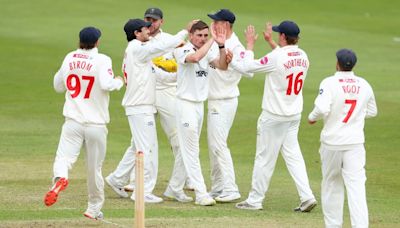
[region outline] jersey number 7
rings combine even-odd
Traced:
[[[354,100],[346,99],[345,102],[345,104],[349,104],[351,105],[349,110],[346,116],[343,120],[342,122],[345,123],[347,123],[353,112],[355,108],[357,101],[358,100]]]
[[[79,77],[75,74],[71,74],[67,77],[66,82],[67,89],[71,92],[71,97],[74,98],[75,98],[80,94],[81,88],[81,82]],[[90,96],[91,91],[95,80],[95,77],[93,76],[82,76],[82,80],[84,80],[88,81],[88,85],[85,92],[84,99],[88,99]]]

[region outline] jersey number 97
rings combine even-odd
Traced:
[[[80,82],[87,81],[87,85],[86,90],[84,95],[84,99],[86,99],[90,98],[90,94],[95,80],[95,77],[93,76],[82,76],[82,79],[80,80],[79,76],[75,74],[70,74],[67,78],[66,83],[67,89],[70,91],[71,95],[72,98],[76,98],[80,94],[82,85],[82,83]]]

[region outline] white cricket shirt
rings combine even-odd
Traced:
[[[373,117],[377,115],[377,108],[372,88],[367,81],[362,78],[357,76],[352,72],[346,72],[340,71],[322,81],[319,88],[319,94],[314,102],[315,106],[313,110],[309,115],[309,120],[314,121],[323,118],[324,122],[324,126],[322,130],[320,139],[322,143],[328,146],[349,146],[364,143],[364,128],[365,118]]]
[[[195,47],[188,41],[184,46],[176,49],[175,48],[174,55],[178,64],[177,79],[177,97],[186,100],[196,102],[201,102],[206,100],[208,96],[209,80],[209,64],[218,57],[219,53],[217,45],[213,45],[207,53],[199,62],[195,63],[187,63],[185,60],[188,55],[196,52]]]
[[[231,67],[229,64],[227,70],[221,70],[217,68],[210,67],[209,72],[209,95],[208,99],[212,100],[219,99],[226,99],[238,97],[240,94],[239,90],[238,85],[241,79],[241,77],[244,72],[240,72]],[[245,51],[245,49],[239,40],[235,33],[232,33],[231,37],[224,42],[225,49],[228,49],[233,52],[233,56],[238,56],[242,55]]]
[[[303,101],[302,90],[309,67],[309,61],[306,53],[296,45],[290,45],[276,48],[274,50],[258,60],[254,60],[254,52],[247,50],[245,54],[239,57],[244,59],[240,65],[240,70],[253,73],[262,72],[267,72],[266,77],[262,105],[262,109],[279,119],[291,120],[294,119],[300,119],[303,106]],[[237,59],[234,63],[238,63]]]
[[[155,113],[156,111],[154,106],[155,102],[156,77],[152,70],[152,60],[153,58],[164,54],[181,43],[185,38],[188,32],[185,29],[173,36],[167,37],[164,39],[152,42],[147,42],[143,43],[135,39],[129,42],[125,52],[122,68],[125,76],[127,85],[124,97],[121,104],[125,107],[126,115],[129,115],[143,113]]]
[[[58,92],[65,92],[65,102],[63,111],[63,115],[80,123],[87,124],[107,124],[110,120],[108,106],[109,108],[109,91],[118,90],[123,86],[123,81],[114,78],[111,59],[107,56],[99,53],[97,47],[90,50],[76,49],[78,50],[68,53],[65,57],[61,67],[54,77],[54,89]]]

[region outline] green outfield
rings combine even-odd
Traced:
[[[374,89],[378,107],[378,117],[366,121],[367,179],[367,193],[371,227],[400,227],[400,177],[399,173],[400,153],[400,1],[388,0],[320,1],[316,0],[294,1],[264,1],[258,0],[236,1],[219,0],[185,1],[181,0],[161,1],[60,0],[56,1],[48,0],[0,0],[0,227],[81,227],[85,226],[126,227],[133,225],[134,203],[128,199],[120,199],[106,186],[106,200],[104,206],[105,222],[90,221],[82,216],[87,206],[85,155],[84,151],[70,174],[70,185],[55,205],[49,208],[44,206],[43,197],[51,182],[53,161],[63,121],[62,112],[64,96],[55,93],[52,86],[53,76],[59,67],[66,53],[77,48],[79,31],[83,26],[94,25],[102,30],[100,51],[112,57],[115,74],[120,74],[120,68],[126,41],[122,28],[128,18],[141,18],[148,7],[157,6],[164,10],[165,31],[175,33],[185,26],[189,20],[197,18],[210,22],[207,14],[221,8],[230,8],[236,15],[237,19],[234,28],[243,43],[243,31],[248,24],[254,24],[260,36],[255,49],[259,57],[270,50],[262,37],[262,30],[267,19],[276,24],[285,19],[295,20],[301,28],[300,46],[308,53],[311,65],[304,87],[304,111],[299,134],[299,139],[305,159],[312,188],[319,201],[321,176],[319,153],[319,135],[322,125],[311,126],[307,124],[306,117],[311,110],[321,80],[335,72],[335,52],[340,48],[351,48],[358,54],[358,63],[354,71],[368,80]],[[301,214],[291,211],[299,202],[295,186],[280,156],[262,211],[244,211],[236,209],[232,203],[204,207],[167,201],[160,205],[146,205],[146,224],[150,227],[323,227],[323,217],[320,205],[309,214]],[[238,184],[243,198],[247,197],[250,188],[256,141],[256,122],[261,110],[264,76],[260,74],[251,79],[243,78],[240,84],[241,93],[238,112],[229,138]],[[109,125],[108,150],[102,174],[107,176],[117,165],[130,142],[130,131],[121,103],[123,91],[112,93],[110,105],[111,121]],[[158,196],[163,193],[171,172],[173,157],[165,136],[158,124],[159,136],[159,176],[155,191]],[[210,182],[205,122],[201,142],[201,155],[202,169],[208,187]],[[351,227],[346,202],[345,217],[345,227]]]

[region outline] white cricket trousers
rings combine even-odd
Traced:
[[[252,179],[252,187],[247,200],[248,203],[255,206],[261,206],[268,188],[276,163],[280,150],[281,152],[289,172],[295,183],[301,202],[303,202],[315,198],[309,185],[305,164],[300,148],[297,137],[300,123],[300,119],[296,120],[286,121],[277,120],[270,118],[267,112],[263,111],[258,120],[257,129],[257,140],[255,161]]]
[[[71,119],[67,119],[63,125],[60,139],[53,168],[54,178],[61,177],[68,179],[68,172],[76,161],[80,153],[82,146],[84,146],[86,153],[87,178],[88,194],[88,208],[86,212],[93,214],[98,214],[103,206],[104,200],[104,181],[102,175],[102,165],[105,157],[108,131],[106,125],[93,125],[81,124]]]
[[[235,98],[215,100],[208,100],[208,115],[207,122],[208,144],[211,169],[211,192],[238,192],[238,186],[236,185],[234,168],[230,150],[229,149],[227,144],[228,136],[234,120],[238,104],[238,100],[236,96]]]
[[[203,197],[207,197],[208,195],[201,168],[199,156],[200,148],[199,142],[200,138],[201,130],[203,122],[204,110],[204,102],[193,102],[177,98],[176,100],[177,108],[177,124],[179,144],[180,145],[183,162],[188,176],[194,187],[197,201],[201,200]]]
[[[170,189],[174,192],[182,192],[187,176],[185,168],[183,162],[179,145],[176,120],[176,87],[169,87],[165,89],[156,90],[156,106],[160,120],[161,126],[166,134],[171,146],[175,159],[173,169],[170,180],[168,185]]]
[[[321,196],[323,213],[324,215],[325,227],[330,228],[342,227],[343,219],[343,209],[345,193],[345,187],[347,192],[347,196],[352,228],[365,228],[369,226],[365,184],[366,180],[365,168],[366,156],[365,149],[362,144],[350,150],[332,150],[328,149],[322,144],[320,148],[320,153],[322,164],[322,173],[323,177],[321,189]]]
[[[129,180],[131,172],[134,172],[135,164],[135,155],[137,151],[142,151],[144,155],[144,193],[149,195],[153,191],[156,183],[158,171],[158,145],[155,121],[153,113],[143,113],[139,114],[127,115],[132,136],[131,141],[131,145],[127,149],[122,159],[116,169],[111,175],[113,182],[120,186],[124,186]]]

